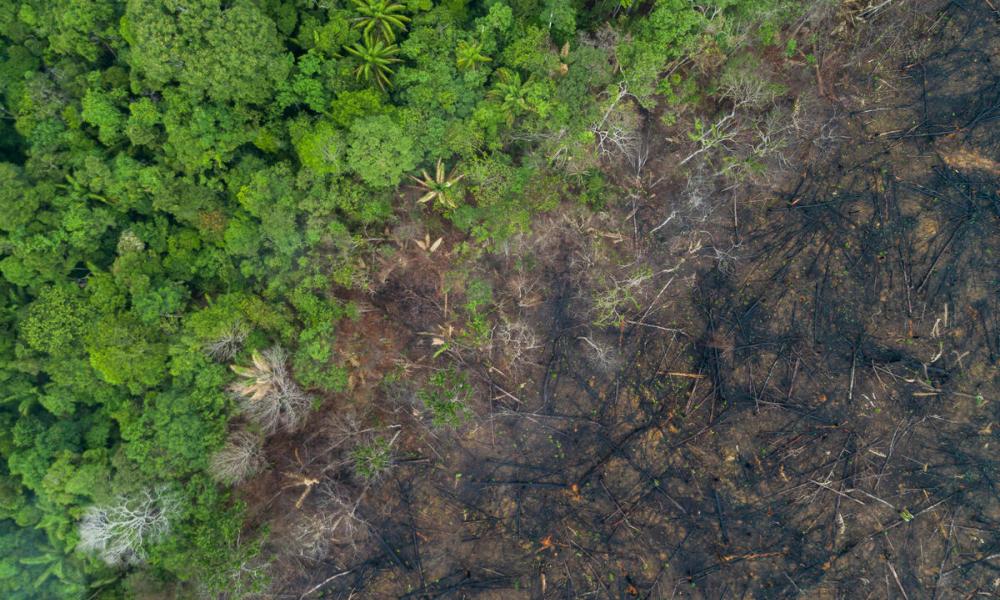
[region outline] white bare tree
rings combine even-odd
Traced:
[[[605,374],[614,372],[621,368],[622,362],[622,358],[620,354],[612,345],[606,344],[596,340],[591,336],[580,336],[579,339],[586,343],[592,352],[588,354],[591,359],[591,366],[601,373]]]
[[[330,541],[336,545],[345,546],[355,549],[365,540],[370,533],[371,525],[360,515],[359,508],[367,493],[368,487],[363,488],[361,492],[354,497],[338,486],[329,483],[320,492],[330,513],[328,524]]]
[[[242,348],[244,343],[250,332],[250,327],[241,320],[236,320],[215,340],[205,345],[205,351],[216,360],[225,361],[231,360]]]
[[[297,518],[292,528],[295,552],[302,558],[312,561],[322,560],[335,548],[345,551],[357,552],[371,533],[370,524],[361,516],[358,510],[368,488],[364,488],[355,498],[336,482],[330,481],[321,485],[319,492],[321,510],[317,512],[304,512]]]
[[[756,109],[760,109],[772,104],[779,95],[784,91],[783,87],[774,83],[761,73],[761,68],[759,64],[746,61],[735,61],[731,67],[726,69],[720,77],[719,86],[719,92],[722,97],[731,100],[737,107],[746,106]]]
[[[494,337],[498,350],[507,364],[512,367],[516,368],[529,361],[533,352],[541,347],[541,342],[536,332],[527,322],[520,320],[503,318]]]
[[[688,134],[692,141],[696,142],[697,149],[679,162],[677,166],[682,166],[701,154],[719,149],[727,153],[740,132],[739,122],[737,116],[739,106],[732,108],[729,112],[713,121],[706,121],[699,118],[695,120],[694,131]]]
[[[263,452],[262,436],[242,429],[231,432],[224,446],[212,455],[209,462],[209,473],[216,481],[228,485],[234,485],[244,482],[260,471],[266,464]]]
[[[286,367],[287,355],[281,347],[275,346],[261,353],[254,352],[252,356],[253,366],[247,367],[232,365],[231,369],[243,378],[232,384],[230,388],[239,398],[241,411],[260,426],[265,433],[273,433],[280,429],[291,432],[302,426],[310,408],[312,399],[295,383]]]
[[[146,490],[134,496],[119,496],[111,504],[91,506],[87,509],[79,524],[80,541],[77,548],[86,552],[95,553],[110,566],[121,566],[140,564],[146,559],[147,545],[161,541],[169,532],[172,520],[179,510],[179,502],[175,495],[164,487]]]
[[[635,107],[628,100],[632,95],[629,91],[627,82],[623,81],[619,83],[616,95],[611,99],[601,119],[591,127],[598,153],[603,158],[621,157],[635,169],[637,176],[641,171],[648,157],[640,134],[641,122]]]

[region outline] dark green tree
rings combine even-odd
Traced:
[[[347,151],[347,164],[365,183],[373,187],[393,187],[401,181],[404,174],[414,169],[420,157],[415,140],[409,136],[395,120],[385,114],[358,120],[350,128],[350,144]]]

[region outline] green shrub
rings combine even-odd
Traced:
[[[393,457],[392,442],[384,437],[380,437],[356,447],[351,453],[351,456],[356,474],[363,479],[369,481],[377,480],[389,470],[393,463]]]
[[[437,427],[459,427],[469,416],[470,411],[467,405],[472,389],[466,374],[457,371],[451,366],[443,370],[435,372],[428,380],[427,385],[417,392],[417,396],[431,414],[432,424]]]

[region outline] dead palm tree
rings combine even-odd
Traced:
[[[456,175],[454,168],[450,173],[446,173],[442,159],[438,159],[433,178],[426,170],[422,170],[422,178],[409,176],[425,193],[418,199],[418,203],[427,203],[433,201],[437,204],[449,209],[457,208],[457,204],[452,196],[453,189],[465,175]]]
[[[303,424],[311,404],[311,398],[301,390],[292,378],[286,367],[287,356],[281,348],[276,346],[261,353],[253,352],[252,357],[253,366],[231,365],[232,370],[243,378],[229,387],[238,397],[242,412],[259,425],[264,432],[269,434],[281,429],[288,431],[294,431]]]

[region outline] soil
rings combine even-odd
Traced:
[[[282,597],[341,598],[972,598],[1000,596],[1000,123],[1000,13],[984,0],[902,6],[868,23],[850,22],[828,40],[817,67],[772,56],[773,68],[786,73],[805,123],[783,162],[753,184],[699,196],[676,164],[685,154],[658,123],[650,128],[651,157],[641,178],[628,184],[628,201],[599,215],[569,204],[535,224],[536,234],[513,241],[509,254],[482,261],[501,310],[538,333],[539,347],[515,356],[510,346],[449,351],[476,383],[475,419],[455,432],[427,427],[414,394],[416,383],[434,365],[431,333],[455,311],[441,293],[447,263],[410,244],[382,262],[369,313],[341,337],[367,368],[346,397],[333,400],[307,434],[284,441],[271,480],[257,485],[255,505],[270,516],[274,553],[308,515],[321,515],[333,489],[320,483],[303,501],[288,472],[338,480],[342,489],[364,490],[357,517],[367,525],[354,537],[329,533],[332,544],[283,563]],[[379,408],[355,420],[401,426],[396,468],[376,484],[354,481],[346,462],[327,464],[321,457],[364,429],[342,423],[370,404]],[[618,327],[594,327],[594,290],[610,278],[624,279],[640,265],[650,270],[633,309]],[[452,233],[437,252],[456,252],[461,240]],[[399,373],[390,386],[378,381],[385,372]],[[673,210],[678,216],[653,232]]]

